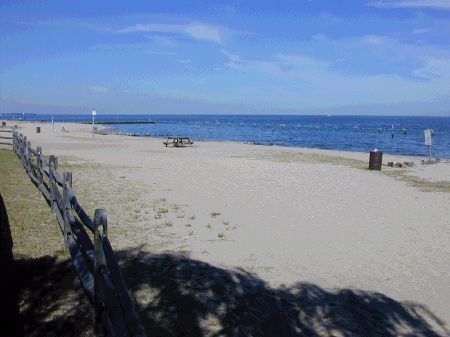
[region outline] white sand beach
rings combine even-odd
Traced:
[[[381,293],[401,302],[413,302],[423,305],[448,326],[450,319],[450,163],[424,166],[419,164],[421,159],[384,155],[383,163],[413,161],[417,165],[406,168],[390,168],[383,166],[382,171],[368,171],[367,166],[369,154],[321,150],[260,146],[228,142],[195,142],[192,147],[178,148],[164,147],[161,139],[96,134],[94,140],[89,126],[69,123],[57,124],[53,133],[51,124],[18,123],[22,133],[32,142],[33,147],[42,146],[44,154],[58,155],[60,169],[73,171],[74,189],[82,205],[92,213],[95,208],[105,208],[108,213],[110,240],[115,250],[131,247],[150,252],[180,252],[198,260],[229,269],[241,269],[253,273],[275,288],[288,287],[298,282],[308,282],[326,289],[347,288]],[[36,125],[41,127],[41,133],[36,133]],[[63,126],[69,132],[59,132]]]

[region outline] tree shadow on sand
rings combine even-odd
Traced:
[[[449,334],[444,322],[435,316],[423,305],[411,303],[400,303],[382,294],[346,289],[329,291],[308,283],[299,283],[289,288],[272,289],[263,280],[243,270],[226,270],[180,255],[143,253],[141,248],[120,251],[116,254],[131,292],[137,300],[137,307],[148,336],[445,336]],[[0,326],[0,336],[86,336],[93,335],[93,310],[80,286],[70,261],[50,257],[13,259],[11,234],[4,204],[0,195],[0,214],[1,218],[0,237],[0,274],[2,322]]]
[[[209,264],[186,257],[169,254],[153,255],[136,251],[122,251],[117,254],[120,261],[130,289],[138,298],[140,314],[149,335],[160,336],[366,336],[439,336],[447,333],[445,323],[434,315],[423,305],[410,303],[400,303],[382,294],[346,289],[330,292],[310,283],[298,283],[290,288],[273,289],[262,280],[244,270],[232,271],[215,267]],[[440,333],[432,329],[431,324],[439,329]]]

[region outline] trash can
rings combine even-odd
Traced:
[[[2,121],[2,127],[5,127],[6,126],[6,122]]]
[[[375,150],[370,152],[369,163],[369,169],[372,170],[381,170],[382,162],[382,152]]]
[[[41,131],[41,127],[36,127],[36,133],[40,133]]]

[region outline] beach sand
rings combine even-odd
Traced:
[[[18,123],[22,133],[31,141],[33,147],[42,146],[44,154],[58,155],[60,170],[73,171],[74,190],[81,204],[92,214],[95,208],[106,208],[108,215],[110,240],[115,250],[130,249],[154,253],[173,252],[226,269],[247,271],[274,288],[290,287],[300,282],[313,284],[325,289],[355,289],[381,293],[400,302],[412,302],[422,305],[441,320],[440,329],[446,329],[450,320],[450,206],[450,163],[424,166],[419,164],[423,158],[384,155],[383,162],[415,161],[416,165],[410,168],[382,168],[381,172],[367,170],[369,153],[363,153],[262,146],[228,142],[195,142],[194,146],[183,148],[165,148],[161,139],[97,134],[94,140],[86,124],[57,123],[53,133],[51,124]],[[41,133],[36,134],[36,126],[41,126]],[[63,126],[68,132],[59,132]]]

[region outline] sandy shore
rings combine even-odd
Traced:
[[[195,259],[232,269],[241,268],[257,275],[274,287],[288,286],[298,282],[308,282],[327,289],[348,288],[379,292],[399,301],[408,301],[423,304],[446,324],[450,323],[450,277],[449,273],[450,239],[450,163],[426,166],[418,165],[405,169],[383,167],[381,173],[367,170],[368,154],[333,151],[259,146],[227,142],[197,142],[190,148],[165,148],[160,139],[97,134],[93,140],[88,126],[77,124],[56,124],[56,131],[63,126],[70,132],[52,132],[50,124],[19,123],[21,130],[35,146],[41,145],[45,154],[54,154],[59,157],[60,167],[74,172],[74,187],[82,205],[92,212],[95,208],[106,207],[109,217],[111,242],[116,249],[136,247],[144,251],[158,252],[169,251],[183,252]],[[413,161],[418,164],[422,158],[412,158],[384,155],[383,163]],[[41,133],[37,134],[35,128],[41,126]]]

